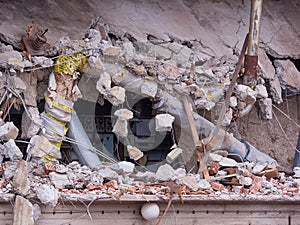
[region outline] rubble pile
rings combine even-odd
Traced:
[[[39,164],[33,162],[19,161],[5,161],[2,165],[1,193],[18,193],[30,200],[31,199],[39,199],[41,203],[54,207],[58,202],[60,198],[71,199],[89,199],[92,195],[94,199],[108,198],[120,200],[122,196],[139,195],[152,195],[169,197],[173,194],[183,199],[188,196],[195,196],[200,195],[214,197],[225,195],[240,196],[244,198],[255,198],[259,196],[265,196],[265,198],[277,198],[282,199],[290,197],[299,198],[300,178],[287,175],[283,172],[278,172],[278,170],[274,165],[248,162],[239,163],[232,159],[223,156],[217,153],[211,153],[209,157],[209,165],[208,169],[210,176],[209,180],[204,179],[198,174],[191,174],[186,172],[184,168],[173,169],[170,165],[166,164],[159,167],[156,172],[144,171],[138,171],[134,164],[122,161],[116,164],[112,164],[93,169],[74,161],[67,165],[60,164],[56,160],[51,163]],[[17,182],[15,173],[21,170],[23,177],[27,173],[26,178],[27,182]]]
[[[124,161],[116,162],[107,157],[112,162],[102,162],[95,166],[81,165],[77,160],[65,165],[59,161],[61,159],[60,148],[63,141],[68,141],[80,148],[80,144],[99,154],[90,143],[81,143],[74,138],[66,137],[68,129],[74,125],[74,104],[80,97],[95,102],[103,103],[105,99],[115,106],[121,107],[113,114],[117,118],[112,130],[117,137],[126,139],[128,135],[128,121],[133,118],[133,112],[122,107],[126,100],[126,91],[149,98],[153,104],[153,109],[158,111],[155,117],[155,130],[159,132],[172,131],[176,116],[171,113],[179,109],[176,104],[181,104],[182,96],[188,96],[196,110],[217,111],[216,104],[224,102],[225,93],[230,84],[234,70],[236,58],[223,57],[219,59],[211,58],[206,59],[200,58],[194,50],[179,41],[166,42],[153,37],[147,42],[140,42],[125,35],[118,35],[113,39],[108,36],[109,28],[103,25],[100,20],[96,20],[88,30],[85,38],[81,40],[71,40],[65,37],[60,40],[52,47],[46,46],[45,31],[36,30],[38,42],[26,42],[23,55],[8,45],[0,44],[1,88],[0,92],[1,102],[0,138],[4,144],[0,144],[1,181],[0,194],[18,194],[16,205],[24,205],[26,212],[35,206],[26,200],[37,199],[42,203],[53,207],[57,205],[60,198],[74,199],[85,198],[110,198],[119,200],[125,195],[143,195],[170,196],[177,195],[182,199],[187,196],[206,196],[235,195],[245,197],[262,196],[299,197],[300,179],[279,172],[275,161],[261,160],[261,156],[253,154],[251,146],[240,142],[237,148],[244,154],[239,162],[227,156],[228,152],[218,151],[223,149],[216,141],[231,142],[235,137],[221,130],[207,145],[209,154],[206,165],[209,177],[202,178],[202,170],[198,173],[191,173],[182,167],[174,169],[171,164],[188,151],[174,144],[166,158],[166,163],[151,171],[143,167],[136,168],[137,161],[145,155],[140,149],[127,143],[127,153],[134,163]],[[275,76],[267,74],[269,70],[261,63],[260,75],[255,89],[239,83],[234,86],[234,91],[221,123],[221,127],[229,126],[233,120],[248,113],[257,101],[263,119],[272,119],[272,101],[281,102],[277,85]],[[293,78],[298,76],[297,70],[291,69],[289,74],[284,72],[286,64],[278,61],[279,83],[299,91],[299,82]],[[11,122],[4,122],[12,107],[23,109],[21,131]],[[45,99],[44,111],[40,113],[36,102],[40,97]],[[29,142],[26,151],[21,151],[17,145],[19,141]],[[42,92],[37,88],[42,81],[45,73],[48,81]],[[207,137],[211,135],[211,122],[206,122],[210,129],[199,129]],[[28,220],[32,222],[34,215],[30,214]],[[30,34],[25,40],[36,37]],[[216,123],[219,118],[213,118],[212,122]],[[193,119],[201,118],[197,113]],[[267,89],[266,80],[271,87]],[[297,177],[299,170],[294,170]]]

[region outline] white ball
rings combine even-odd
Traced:
[[[141,211],[141,213],[144,219],[149,221],[154,219],[158,218],[160,212],[159,207],[156,203],[146,203],[142,206]]]

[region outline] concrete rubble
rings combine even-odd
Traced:
[[[60,40],[43,56],[26,57],[9,45],[1,44],[0,59],[0,68],[7,70],[1,74],[2,83],[6,81],[4,91],[0,89],[1,105],[1,115],[7,115],[13,105],[23,106],[21,131],[11,122],[0,121],[1,157],[1,179],[0,192],[16,194],[14,218],[16,224],[24,221],[28,224],[34,224],[34,207],[30,201],[38,199],[42,204],[55,207],[61,198],[69,199],[72,194],[78,194],[77,200],[91,194],[98,198],[107,198],[120,199],[122,195],[147,195],[168,196],[174,192],[174,187],[180,186],[176,194],[180,196],[195,195],[216,196],[222,194],[234,194],[242,196],[264,195],[285,196],[299,198],[300,178],[300,169],[294,169],[294,176],[279,171],[275,160],[261,153],[248,143],[240,141],[224,130],[219,130],[206,146],[209,154],[205,163],[210,177],[204,180],[200,173],[191,173],[180,164],[176,168],[172,165],[183,158],[188,150],[174,145],[167,154],[162,164],[149,170],[139,166],[138,161],[144,157],[144,152],[137,147],[127,143],[129,122],[134,118],[134,110],[123,108],[126,103],[126,93],[130,91],[151,100],[155,113],[155,132],[171,132],[177,125],[184,132],[190,129],[185,120],[179,121],[180,115],[184,114],[181,97],[188,96],[191,104],[198,134],[209,138],[217,127],[197,113],[202,110],[209,111],[216,109],[217,104],[224,103],[225,94],[229,87],[232,73],[235,63],[235,58],[226,58],[196,59],[194,50],[180,41],[164,42],[154,37],[148,42],[133,41],[119,34],[118,41],[111,41],[104,27],[102,31],[90,27],[84,40],[71,40],[65,37]],[[292,60],[274,60],[275,70],[266,52],[261,49],[259,53],[260,75],[255,89],[239,83],[235,85],[228,107],[219,126],[228,128],[238,116],[247,114],[256,103],[259,107],[260,117],[265,120],[272,120],[272,104],[282,102],[281,89],[286,89],[296,92],[300,92],[300,75]],[[98,97],[94,102],[106,100],[119,109],[113,113],[117,118],[111,131],[119,138],[126,140],[127,153],[132,162],[111,160],[105,153],[97,151],[88,140],[87,135],[76,138],[75,131],[80,132],[78,118],[74,116],[74,103],[80,98],[89,99],[87,90],[83,95],[82,87],[78,83],[82,76],[87,76]],[[91,157],[81,156],[80,160],[99,155],[111,162],[98,163],[98,158],[93,166],[83,165],[75,160],[65,165],[60,162],[62,155],[60,151],[64,141],[68,141],[77,146],[78,153],[82,147],[93,153]],[[49,79],[44,96],[45,102],[42,113],[37,106],[37,94],[38,78],[23,71],[38,68],[49,74]],[[27,150],[22,152],[16,143],[18,135],[22,139],[28,141]],[[233,149],[240,149],[241,154],[237,154],[242,160],[231,159],[228,155],[236,153]],[[226,155],[220,153],[216,150],[226,150]],[[52,60],[52,56],[59,56],[56,61]]]

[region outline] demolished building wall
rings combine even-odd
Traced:
[[[4,115],[8,115],[11,107],[24,107],[24,114],[31,115],[37,114],[36,101],[32,104],[22,98],[28,88],[18,78],[29,74],[32,78],[42,70],[50,72],[53,64],[63,65],[56,59],[61,49],[66,50],[66,54],[72,57],[82,51],[88,59],[87,67],[79,69],[82,73],[72,75],[87,76],[87,80],[82,80],[79,89],[73,90],[78,94],[80,88],[90,90],[84,81],[90,80],[91,89],[101,94],[95,98],[95,93],[85,90],[83,97],[94,102],[106,100],[114,106],[123,106],[126,102],[126,91],[130,90],[139,95],[145,96],[153,101],[153,109],[163,111],[164,115],[172,114],[176,116],[182,107],[181,95],[189,95],[196,111],[217,112],[215,105],[221,102],[228,87],[236,60],[232,53],[223,57],[208,55],[198,48],[193,48],[192,42],[178,39],[166,41],[149,33],[147,42],[137,40],[138,36],[109,27],[101,18],[93,21],[84,39],[76,40],[62,38],[42,57],[31,58],[29,54],[21,56],[5,42],[1,49],[3,75],[7,81],[4,85],[8,91],[2,100],[9,103],[2,110]],[[251,155],[251,146],[246,141],[241,142],[227,133],[225,136],[233,142],[234,147],[244,153],[237,156],[252,162],[240,163],[226,156],[231,153],[231,145],[218,145],[221,143],[208,142],[217,150],[228,150],[209,154],[207,164],[210,177],[205,180],[198,174],[193,175],[181,168],[174,170],[169,164],[159,165],[155,173],[145,172],[137,175],[134,164],[129,162],[120,162],[107,166],[101,165],[93,170],[74,162],[65,167],[54,160],[50,164],[34,161],[29,165],[31,182],[25,180],[24,185],[15,183],[13,189],[24,188],[28,190],[30,185],[31,195],[36,197],[44,204],[55,206],[58,201],[58,195],[70,197],[70,193],[105,195],[112,193],[113,198],[120,199],[124,193],[142,193],[149,192],[169,195],[171,203],[173,194],[178,191],[180,199],[182,194],[213,194],[221,192],[241,194],[285,194],[293,197],[298,191],[298,183],[290,177],[285,179],[285,173],[279,173],[271,158],[263,156],[261,161],[258,154]],[[235,87],[234,95],[222,126],[226,127],[234,120],[239,120],[239,113],[249,105],[258,102],[264,119],[271,119],[273,113],[269,111],[270,101],[279,102],[283,100],[279,89],[289,87],[298,95],[298,82],[290,78],[299,76],[296,66],[289,75],[284,74],[286,64],[293,66],[297,57],[285,63],[277,61],[274,65],[279,65],[275,75],[266,72],[271,61],[265,56],[266,63],[260,62],[261,71],[259,75],[258,84],[255,90],[240,84]],[[10,127],[14,135],[7,139],[11,132],[5,132],[3,140],[11,139],[4,144],[2,157],[11,160],[5,164],[5,192],[15,191],[9,186],[15,169],[20,169],[23,155],[14,142],[16,131],[15,127]],[[35,136],[39,127],[44,134],[51,124],[40,123],[29,115],[27,122],[30,134],[23,124],[22,134],[31,139],[30,144],[36,148],[37,140],[42,151],[50,146],[42,137]],[[115,112],[118,119],[113,128],[116,135],[124,138],[128,137],[127,120],[133,118],[129,110]],[[200,138],[208,137],[215,126],[195,112],[195,120]],[[137,160],[143,157],[142,151],[127,144],[130,159]],[[147,186],[156,181],[163,182],[157,191]],[[34,87],[38,79],[32,79],[33,92],[37,91]],[[16,208],[20,201],[28,201],[19,197],[16,202]],[[28,204],[27,210],[32,210],[32,205]],[[186,123],[177,119],[177,124]],[[173,129],[172,125],[168,124],[168,130]],[[140,179],[147,184],[137,183]],[[9,127],[9,122],[1,124]],[[45,176],[44,181],[37,177]],[[184,147],[180,154],[186,153]],[[49,82],[48,86],[52,87],[53,82]],[[75,141],[76,137],[67,140]],[[174,180],[175,184],[167,183]],[[65,134],[59,134],[63,139]],[[19,216],[15,213],[17,221]],[[70,96],[66,95],[68,101]],[[272,88],[268,88],[269,83]]]

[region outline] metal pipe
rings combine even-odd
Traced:
[[[249,86],[251,87],[255,87],[257,80],[258,55],[259,41],[260,34],[261,20],[262,6],[263,0],[252,0],[251,3],[251,12],[250,16],[249,33],[248,45],[247,49],[247,53],[245,57],[245,71],[243,81],[244,84]]]

